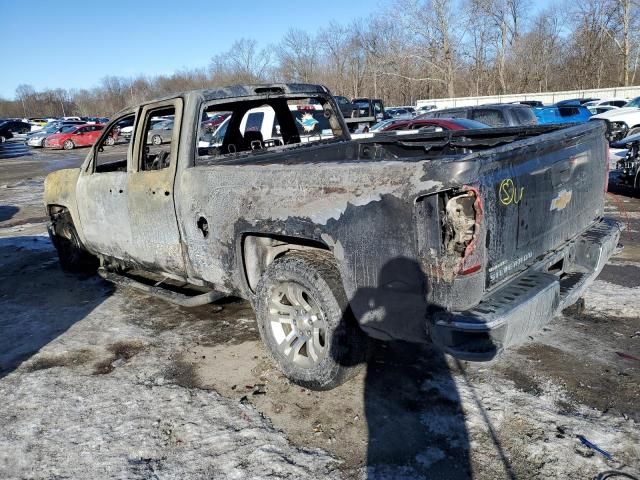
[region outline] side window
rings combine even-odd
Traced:
[[[197,138],[198,154],[195,164],[208,164],[228,156],[246,155],[263,153],[275,149],[286,149],[293,145],[323,141],[343,136],[342,126],[338,120],[342,117],[335,112],[325,96],[310,97],[302,95],[282,98],[266,98],[261,102],[234,102],[223,104],[217,103],[204,106],[200,116],[201,120]]]
[[[249,114],[246,122],[245,131],[261,131],[262,124],[264,119],[264,112],[255,112]]]
[[[500,110],[494,109],[474,109],[472,113],[472,119],[479,122],[484,123],[493,127],[500,127],[507,126],[507,122],[505,121],[504,116]]]
[[[102,145],[96,150],[95,165],[95,173],[119,171],[127,171],[127,155],[130,141],[135,121],[135,114],[129,114],[120,118],[113,123],[102,138]]]
[[[574,116],[579,114],[579,109],[576,107],[559,107],[559,112],[561,117],[567,117]]]
[[[169,106],[147,111],[145,116],[142,137],[144,141],[141,151],[141,156],[140,169],[144,171],[165,169],[170,166],[175,110],[175,106]]]

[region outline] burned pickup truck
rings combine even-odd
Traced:
[[[295,84],[273,84],[188,92],[127,109],[114,116],[80,168],[56,171],[45,179],[45,204],[51,219],[49,232],[65,269],[96,271],[111,281],[136,287],[184,306],[207,304],[225,296],[239,296],[252,302],[263,343],[283,372],[293,381],[314,389],[329,389],[345,381],[363,359],[367,337],[434,343],[458,359],[489,360],[505,348],[524,340],[563,308],[575,303],[618,245],[619,224],[603,216],[608,147],[600,121],[577,126],[540,126],[441,132],[419,132],[409,135],[384,134],[353,141],[332,96],[324,86]],[[221,113],[229,114],[225,128],[215,145],[203,141],[202,121]],[[173,117],[173,129],[166,141],[156,144],[148,138],[155,119]],[[122,122],[134,122],[133,137],[126,145],[107,145],[110,133]]]

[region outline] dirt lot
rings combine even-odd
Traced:
[[[206,478],[280,478],[587,479],[609,470],[620,470],[637,475],[640,462],[640,317],[640,200],[619,187],[608,198],[608,211],[628,224],[623,239],[626,248],[614,258],[587,293],[585,312],[566,313],[528,343],[487,364],[458,362],[429,347],[397,343],[372,345],[372,356],[357,378],[330,392],[310,392],[291,384],[274,369],[260,344],[250,304],[233,298],[221,301],[222,312],[210,306],[186,310],[129,290],[115,289],[97,277],[84,278],[62,272],[46,235],[41,201],[43,176],[53,170],[79,164],[86,151],[41,153],[0,162],[0,415],[0,478],[128,478],[161,479]],[[611,460],[580,443],[580,435],[611,454]]]

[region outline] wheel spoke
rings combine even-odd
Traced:
[[[312,308],[304,297],[302,287],[296,284],[290,283],[287,290],[287,298],[295,305],[301,307],[308,312],[312,310]]]
[[[287,354],[287,356],[291,361],[295,361],[295,357],[299,355],[299,352],[302,347],[305,343],[305,339],[302,335],[298,335],[295,339],[291,345],[290,349]]]
[[[313,337],[308,339],[307,344],[307,351],[312,361],[312,362],[316,363],[318,360],[318,354],[317,350],[320,346],[319,343],[316,343],[315,338],[315,331],[313,335]]]
[[[301,306],[302,293],[301,289],[298,285],[293,283],[289,283],[287,287],[287,291],[286,295],[288,300],[295,306]]]
[[[283,313],[292,316],[295,312],[295,308],[290,305],[286,305],[278,301],[272,299],[269,306],[269,310],[271,314]]]

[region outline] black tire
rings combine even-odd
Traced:
[[[57,251],[62,269],[71,272],[77,273],[94,274],[99,265],[98,259],[87,251],[83,246],[77,233],[70,215],[67,211],[52,216],[52,221],[49,227],[49,234],[52,242]]]
[[[329,390],[343,383],[356,374],[364,364],[366,352],[367,338],[358,326],[349,308],[339,272],[331,255],[322,253],[295,252],[276,259],[267,269],[258,283],[256,290],[256,299],[254,303],[260,335],[272,358],[286,376],[294,383],[313,390]],[[307,302],[315,306],[322,321],[323,335],[323,353],[317,355],[317,364],[302,366],[282,352],[283,345],[287,345],[287,339],[278,342],[272,321],[273,297],[283,286],[293,284],[300,286],[307,294]],[[296,342],[295,338],[289,341],[289,347]],[[279,312],[275,317],[283,316]],[[303,346],[306,352],[309,347]],[[303,349],[298,347],[300,353]]]

